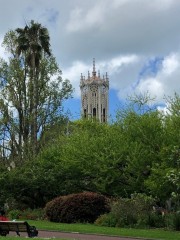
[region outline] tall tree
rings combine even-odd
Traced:
[[[30,25],[28,25],[23,29],[16,29],[16,31],[9,31],[5,36],[3,44],[10,56],[9,61],[5,62],[2,58],[0,61],[0,137],[0,148],[3,159],[18,159],[18,161],[22,160],[38,152],[39,146],[39,141],[49,125],[53,125],[62,113],[62,104],[63,100],[69,98],[72,92],[72,87],[68,80],[63,80],[61,76],[61,72],[54,57],[51,52],[50,48],[48,31],[39,24],[31,21]]]
[[[30,24],[25,26],[25,28],[17,28],[16,31],[18,33],[17,44],[17,52],[18,56],[23,55],[25,54],[26,62],[29,68],[30,76],[30,80],[31,92],[32,96],[31,101],[32,121],[31,128],[31,137],[34,142],[33,149],[35,154],[37,151],[37,135],[38,129],[37,120],[38,112],[37,114],[38,106],[38,85],[40,66],[40,62],[43,56],[47,54],[50,56],[51,55],[50,48],[50,44],[49,42],[50,38],[48,33],[47,28],[41,26],[41,24],[37,23],[36,23],[32,20]]]

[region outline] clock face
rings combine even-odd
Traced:
[[[92,92],[96,92],[98,90],[98,86],[96,84],[92,84],[90,87],[90,89]]]

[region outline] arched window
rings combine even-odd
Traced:
[[[84,110],[84,118],[88,117],[87,116],[87,112],[85,108]]]
[[[93,108],[93,117],[96,117],[96,108]]]
[[[104,107],[103,110],[103,122],[106,122],[106,112]]]

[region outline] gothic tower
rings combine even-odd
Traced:
[[[93,59],[93,67],[92,76],[90,76],[89,70],[87,79],[81,75],[80,83],[81,95],[81,112],[83,117],[86,118],[95,118],[99,120],[101,122],[107,122],[108,118],[108,103],[109,83],[109,79],[106,71],[106,76],[100,77],[100,73],[98,70],[98,75],[96,75],[95,63],[95,59]]]

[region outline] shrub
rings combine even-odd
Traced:
[[[98,225],[108,227],[116,227],[118,222],[118,218],[117,220],[114,215],[110,213],[105,214],[101,215],[96,219],[95,224]]]
[[[165,227],[168,229],[173,230],[180,231],[180,212],[178,211],[176,212],[172,212],[165,214],[164,219],[165,217]]]
[[[116,226],[119,227],[127,227],[125,226],[136,227],[144,226],[148,225],[149,217],[151,213],[154,200],[150,197],[147,196],[143,194],[136,194],[132,195],[131,199],[125,198],[119,198],[113,201],[111,205],[111,211],[109,216],[103,221],[102,220],[102,224],[107,224],[107,218],[113,219],[114,223],[116,220]]]
[[[27,220],[41,220],[45,218],[44,209],[38,208],[40,209],[28,209],[30,208],[26,209],[22,211],[21,212],[19,218]]]
[[[19,218],[21,211],[17,209],[15,209],[8,212],[8,218],[13,220],[14,219],[19,219]]]
[[[118,218],[118,221],[117,225],[121,227],[127,226],[131,226],[135,224],[137,222],[136,217],[136,212],[135,214],[136,208],[135,210],[134,202],[130,199],[121,199],[123,198],[119,199],[115,202],[113,203],[112,208],[112,213],[117,220]]]
[[[180,231],[180,213],[178,210],[176,213],[175,211],[172,215],[171,213],[172,223],[172,228],[175,230]]]
[[[48,219],[53,222],[60,222],[61,220],[61,213],[63,209],[63,203],[65,202],[66,198],[66,196],[61,196],[59,197],[58,197],[47,203],[45,207],[45,214]]]
[[[42,209],[32,209],[34,210],[30,209],[20,210],[14,209],[16,210],[12,210],[8,212],[8,217],[13,220],[14,219],[32,220],[40,220],[44,219],[44,210]]]
[[[148,217],[147,220],[146,224],[150,227],[153,228],[164,228],[166,224],[165,225],[166,217],[164,215],[160,214],[159,214],[156,212],[151,212]]]
[[[109,211],[109,204],[108,199],[104,196],[96,193],[90,192],[84,192],[82,193],[72,194],[65,196],[61,196],[47,203],[45,208],[45,212],[47,217],[50,221],[59,222],[71,223],[78,222],[86,222],[93,223],[97,218],[99,216]]]

